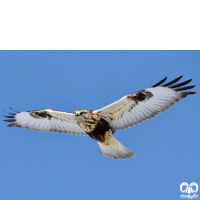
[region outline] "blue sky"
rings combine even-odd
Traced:
[[[197,182],[200,186],[200,161],[199,156],[200,152],[199,145],[200,138],[199,123],[199,112],[200,60],[200,51],[0,51],[0,76],[1,92],[0,109],[9,111],[9,107],[19,111],[42,109],[52,109],[73,112],[79,108],[95,110],[105,106],[128,94],[151,86],[167,76],[170,81],[183,74],[183,81],[193,78],[191,85],[198,85],[190,91],[199,92],[182,100],[170,109],[153,119],[128,129],[116,132],[115,137],[130,150],[137,154],[134,158],[126,160],[116,160],[101,156],[96,141],[86,136],[77,136],[66,134],[36,132],[29,129],[7,128],[5,122],[0,121],[0,199],[180,199],[180,183],[185,182]],[[2,115],[6,114],[1,110]]]

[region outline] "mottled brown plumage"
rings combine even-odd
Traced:
[[[110,127],[107,121],[106,121],[102,118],[99,117],[98,114],[95,113],[89,110],[77,110],[76,113],[80,113],[76,115],[78,124],[90,137],[98,141],[103,143],[107,143],[108,142],[107,139],[106,141],[108,132],[112,132]]]

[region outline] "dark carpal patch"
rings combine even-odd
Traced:
[[[92,132],[87,132],[88,135],[92,138],[100,142],[104,142],[105,140],[105,135],[108,130],[109,132],[110,127],[108,123],[108,121],[107,123],[104,119],[100,119],[100,122],[99,120],[95,128]]]
[[[139,92],[135,94],[134,97],[136,99],[139,101],[144,101],[146,98],[146,94],[142,93],[143,92]]]
[[[127,96],[127,99],[138,101],[145,101],[151,98],[152,96],[153,98],[153,94],[150,92],[145,90],[141,90],[140,92],[133,93]]]
[[[41,111],[43,112],[31,112],[29,113],[32,117],[37,118],[48,118],[50,120],[52,117],[52,115],[51,115],[45,111]]]

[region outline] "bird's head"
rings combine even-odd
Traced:
[[[79,117],[86,119],[91,119],[91,117],[92,115],[90,110],[80,109],[78,110],[76,110],[75,113],[76,117],[80,118]]]

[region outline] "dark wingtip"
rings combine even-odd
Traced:
[[[189,86],[177,88],[173,89],[176,91],[188,90],[193,88],[197,86],[195,85],[191,86]]]
[[[178,87],[183,86],[191,82],[193,80],[191,79],[186,81],[185,81],[181,83],[174,85],[168,87],[170,88],[174,88]]]
[[[15,116],[10,116],[0,115],[7,118],[15,118]]]
[[[159,82],[152,86],[150,87],[156,87],[160,85],[164,82],[166,81],[167,77],[166,77]]]
[[[182,98],[184,98],[188,96],[189,95],[196,94],[198,92],[181,92]]]
[[[13,119],[8,119],[10,120],[4,120],[2,121],[9,122],[15,122],[17,120]]]
[[[11,110],[17,113],[19,113],[19,111],[16,111],[11,108],[12,107],[9,107]]]
[[[165,84],[161,86],[164,87],[165,87],[173,84],[179,81],[183,76],[183,75],[175,79],[170,82],[169,82]]]
[[[195,94],[198,92],[188,92],[188,95]]]
[[[16,115],[16,113],[10,113],[4,110],[3,111],[11,115]]]
[[[7,127],[14,127],[18,124],[14,123],[10,123],[12,124],[7,125]]]

